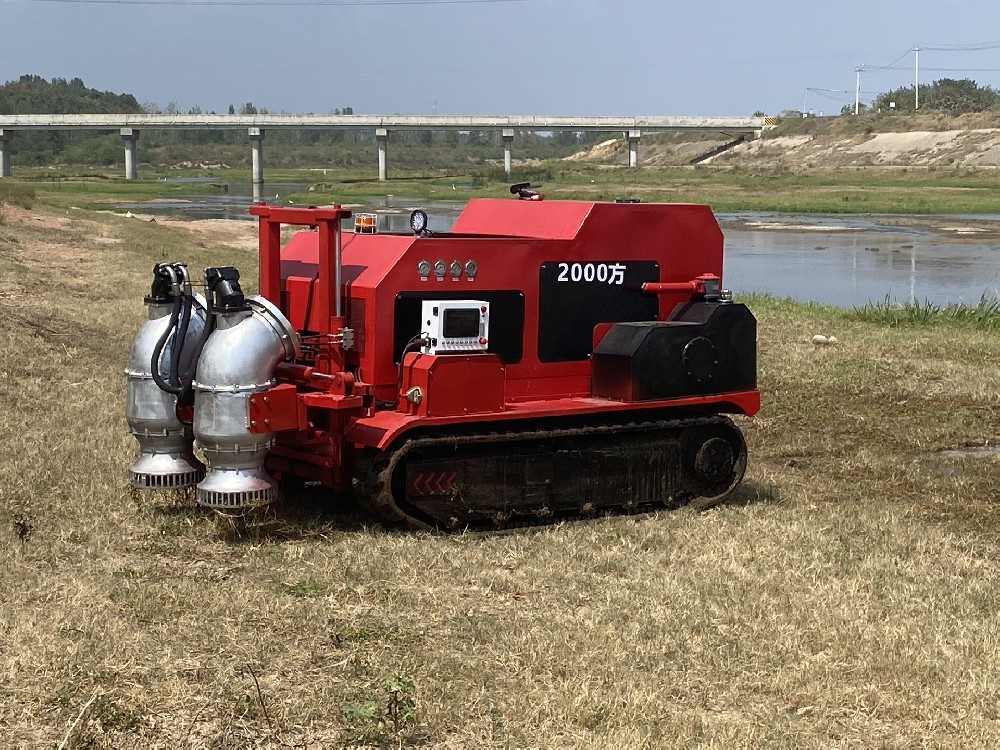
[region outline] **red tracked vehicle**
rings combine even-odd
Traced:
[[[260,296],[244,297],[236,268],[206,268],[206,300],[193,292],[184,264],[158,264],[147,303],[150,317],[136,338],[130,359],[127,416],[141,455],[129,472],[133,487],[160,488],[198,484],[198,502],[231,512],[277,499],[277,481],[304,481],[355,492],[362,503],[390,521],[445,530],[498,528],[688,505],[705,508],[725,498],[742,480],[747,458],[745,439],[725,413],[752,415],[760,408],[756,379],[756,322],[749,310],[722,290],[723,237],[710,208],[702,205],[548,201],[522,190],[528,200],[472,199],[449,232],[429,232],[423,211],[412,213],[412,233],[376,233],[371,215],[356,216],[354,233],[340,228],[351,212],[338,206],[305,209],[254,204],[260,235]],[[281,246],[281,225],[307,226]],[[208,472],[192,452],[195,439],[206,460]]]

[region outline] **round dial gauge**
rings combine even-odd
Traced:
[[[460,277],[462,270],[462,265],[460,261],[456,259],[451,262],[450,267],[450,272],[452,277],[456,278],[456,279]]]
[[[442,259],[437,259],[434,264],[434,271],[435,275],[440,276],[444,276],[447,270],[446,262]]]
[[[431,265],[429,261],[425,259],[421,259],[418,263],[417,267],[418,275],[422,277],[425,277],[429,275],[431,270]]]
[[[470,279],[476,275],[478,269],[477,264],[474,260],[470,259],[465,262],[465,270],[466,274]]]
[[[417,209],[410,213],[410,227],[415,234],[420,234],[426,230],[428,222],[428,216],[423,210]]]

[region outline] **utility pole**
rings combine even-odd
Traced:
[[[918,45],[914,47],[915,55],[915,111],[920,109],[919,108],[919,46]]]
[[[854,114],[859,115],[860,95],[860,81],[861,73],[864,68],[864,64],[861,64],[856,67],[856,92]]]

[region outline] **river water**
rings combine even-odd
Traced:
[[[718,214],[725,236],[724,285],[736,292],[766,292],[777,296],[848,307],[874,302],[929,302],[938,306],[953,303],[976,304],[983,297],[1000,301],[1000,215],[952,216],[914,222],[904,217],[878,216],[790,215],[766,213]],[[122,204],[121,210],[199,218],[251,219],[246,210],[251,201],[249,186],[230,183],[228,193],[193,195],[186,199]],[[379,231],[407,231],[409,211],[418,207],[428,212],[430,229],[447,232],[464,205],[462,201],[432,201],[388,195],[371,198],[369,204],[355,210],[377,212]],[[267,183],[266,196],[269,202],[283,202],[282,194],[306,192],[307,184]],[[194,178],[199,182],[220,182],[216,179]]]
[[[905,217],[790,216],[769,214],[719,215],[726,237],[725,283],[735,291],[765,291],[775,295],[842,306],[856,306],[875,301],[931,303],[937,305],[959,303],[976,305],[982,297],[992,300],[1000,299],[1000,238],[981,228],[995,221],[1000,229],[1000,217],[940,217],[939,225],[955,227],[945,232],[893,224],[905,221]],[[984,233],[981,239],[963,233],[978,231]],[[966,222],[974,220],[975,229]]]

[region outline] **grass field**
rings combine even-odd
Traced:
[[[1000,345],[997,312],[842,310],[759,297],[748,299],[759,320],[762,413],[741,423],[751,448],[747,482],[730,503],[706,513],[679,512],[554,527],[523,534],[448,537],[396,531],[320,496],[298,496],[243,526],[201,510],[179,495],[130,493],[123,478],[135,450],[123,419],[124,367],[129,345],[143,318],[151,266],[161,260],[238,265],[254,283],[253,227],[144,222],[85,211],[47,208],[40,199],[31,209],[6,204],[0,230],[0,733],[6,746],[128,747],[369,746],[490,747],[995,747],[1000,741],[1000,452]],[[813,334],[837,335],[838,345],[815,347]]]

